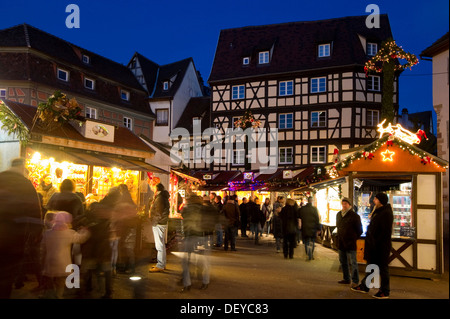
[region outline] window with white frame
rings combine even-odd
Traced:
[[[312,78],[311,81],[311,88],[310,92],[312,93],[316,93],[325,92],[326,90],[326,77],[321,77],[317,78]]]
[[[331,47],[330,43],[325,43],[327,44],[320,44],[318,47],[318,57],[329,57],[330,55],[330,47]]]
[[[7,93],[6,89],[0,89],[0,98],[6,98],[6,91]]]
[[[125,101],[129,101],[130,97],[130,92],[125,90],[121,90],[120,93],[121,91],[121,99]]]
[[[128,129],[132,130],[132,119],[128,117],[123,117],[123,121],[124,127],[128,128]]]
[[[373,43],[369,42],[367,44],[367,55],[370,56],[374,56],[376,55],[378,50],[378,46],[377,43]]]
[[[265,64],[269,63],[269,51],[261,51],[263,52],[259,52],[259,64]]]
[[[90,57],[88,55],[84,55],[83,53],[82,58],[83,63],[88,64],[90,63]]]
[[[241,150],[234,150],[233,153],[233,165],[244,165],[245,163],[245,150],[243,149],[239,149]]]
[[[293,82],[292,80],[290,81],[283,81],[279,82],[279,95],[282,96],[293,95]]]
[[[292,129],[293,127],[293,113],[288,113],[284,114],[279,114],[279,129]]]
[[[249,65],[250,61],[250,58],[248,57],[243,57],[242,62],[243,65]]]
[[[239,85],[237,86],[233,86],[232,89],[232,98],[233,100],[240,99],[244,99],[245,97],[245,86],[243,85]]]
[[[313,163],[325,163],[326,161],[326,146],[311,146],[311,155],[310,162]]]
[[[69,72],[65,70],[58,68],[57,71],[57,78],[60,80],[67,82],[69,81]]]
[[[165,91],[169,90],[169,81],[164,81],[163,84],[163,90]]]
[[[95,80],[85,77],[84,80],[84,87],[88,89],[93,90],[95,89]]]
[[[326,127],[327,116],[325,111],[313,111],[315,112],[311,112],[311,127],[314,128],[322,127]]]
[[[293,147],[280,147],[279,150],[279,164],[292,164],[293,162]]]
[[[367,126],[374,126],[378,125],[379,121],[379,111],[377,110],[367,110],[366,117],[366,122]]]
[[[85,117],[88,118],[93,119],[97,119],[97,109],[90,107],[86,107],[85,110]]]
[[[168,124],[168,116],[169,110],[167,109],[157,109],[155,110],[156,114],[156,126],[167,126]]]
[[[367,89],[370,91],[380,91],[380,76],[369,75],[367,79]]]

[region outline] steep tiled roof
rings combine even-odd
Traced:
[[[155,88],[155,89],[151,97],[156,98],[169,97],[173,97],[177,91],[182,81],[190,63],[194,63],[192,58],[186,58],[186,59],[172,63],[160,66]],[[169,90],[163,90],[163,85],[161,84],[165,81],[169,81]]]
[[[16,48],[27,47],[51,57],[46,60],[37,55],[33,54],[25,59],[23,52],[10,53],[0,61],[1,68],[0,73],[2,79],[17,80],[27,80],[51,86],[65,92],[69,91],[78,93],[96,99],[119,105],[125,108],[130,109],[154,116],[146,101],[147,97],[145,90],[132,73],[126,66],[87,50],[27,24],[23,24],[0,30],[0,47],[7,48]],[[69,85],[54,78],[54,72],[52,62],[67,68],[71,71],[71,78],[80,80],[74,81]],[[81,74],[97,78],[102,78],[113,84],[108,86],[98,83],[95,90],[87,91],[84,87],[81,80]],[[130,101],[122,101],[117,90],[117,85],[126,90],[132,90],[139,93],[131,94]],[[89,57],[89,63],[84,63],[82,58],[83,54]]]
[[[193,132],[193,118],[199,117],[202,119],[201,124],[201,129],[202,133],[210,124],[210,97],[192,97],[189,101],[180,118],[176,126],[174,127],[179,127],[186,128],[189,132]]]
[[[88,71],[115,81],[131,88],[142,90],[142,87],[127,67],[123,65],[92,52],[68,42],[62,39],[27,24],[23,24],[0,31],[0,46],[5,47],[21,47],[25,46],[29,47],[53,57],[57,58]],[[89,64],[83,63],[81,55],[83,54],[89,56],[90,60]]]
[[[358,16],[316,21],[296,22],[279,24],[226,29],[220,32],[218,43],[209,82],[271,74],[275,74],[357,64],[363,65],[368,59],[360,39],[359,35],[367,39],[367,41],[380,43],[392,36],[389,21],[387,15],[380,15],[380,28],[374,28],[370,29],[366,27],[366,16]],[[317,58],[317,46],[324,43],[331,43],[332,56],[324,58]],[[260,51],[270,51],[271,56],[269,64],[258,65],[258,55]],[[250,57],[250,64],[243,67],[242,62],[243,57]]]

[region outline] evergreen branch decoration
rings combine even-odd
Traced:
[[[0,121],[2,125],[1,129],[6,131],[9,135],[13,135],[17,137],[19,141],[26,145],[29,140],[29,130],[17,116],[5,105],[3,101],[0,101]]]

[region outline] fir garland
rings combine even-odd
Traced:
[[[29,130],[19,118],[5,105],[3,101],[0,101],[0,121],[2,124],[1,129],[6,131],[9,135],[13,135],[17,137],[19,141],[26,145],[29,140]]]

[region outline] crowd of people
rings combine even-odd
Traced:
[[[111,298],[113,291],[112,278],[117,272],[134,273],[136,264],[135,252],[138,221],[137,208],[125,183],[112,188],[102,200],[85,205],[83,196],[76,193],[74,181],[65,179],[58,190],[52,185],[49,177],[45,175],[37,191],[28,179],[24,160],[20,158],[13,161],[10,169],[0,173],[0,199],[3,204],[0,209],[0,298],[9,298],[14,284],[19,289],[23,284],[24,274],[29,271],[36,275],[38,286],[34,289],[43,298],[63,298],[69,265],[79,267],[81,273],[80,298],[88,297],[93,288],[93,277],[104,276],[104,298]],[[312,205],[312,197],[299,206],[293,199],[279,196],[272,205],[268,198],[261,204],[258,197],[243,198],[239,205],[237,194],[222,198],[212,193],[205,197],[189,194],[181,211],[183,227],[182,292],[188,292],[192,285],[190,268],[194,262],[201,271],[202,282],[201,289],[207,289],[209,284],[211,246],[222,247],[226,251],[236,251],[236,239],[239,229],[243,238],[251,238],[257,246],[263,234],[273,234],[277,253],[282,251],[285,259],[292,259],[301,240],[304,244],[307,261],[314,260],[315,241],[321,230],[318,209]],[[381,280],[381,286],[375,298],[388,298],[390,293],[388,260],[391,243],[393,214],[386,194],[380,193],[375,196],[373,210],[365,241],[365,258],[369,263],[379,265]],[[366,294],[371,286],[365,278],[360,282],[356,257],[356,241],[362,235],[361,217],[352,209],[351,199],[342,198],[342,209],[337,216],[337,241],[343,277],[338,283],[351,285],[352,290]],[[169,194],[156,177],[151,185],[153,194],[149,199],[145,209],[152,225],[158,262],[149,269],[149,273],[162,272],[166,269],[166,237],[169,215]]]
[[[104,294],[101,298],[111,298],[113,293],[112,278],[117,271],[131,273],[135,272],[135,255],[136,233],[138,225],[137,207],[124,183],[112,188],[103,199],[86,205],[84,197],[76,193],[74,180],[64,179],[57,190],[48,174],[43,176],[37,190],[27,177],[28,174],[23,157],[12,161],[11,168],[0,173],[0,197],[3,203],[0,213],[0,257],[2,261],[0,268],[0,298],[9,298],[13,287],[20,288],[24,286],[25,273],[35,275],[38,286],[33,289],[41,298],[63,298],[67,279],[74,269],[79,269],[81,285],[77,295],[81,298],[88,297],[93,288],[93,277],[104,277]]]

